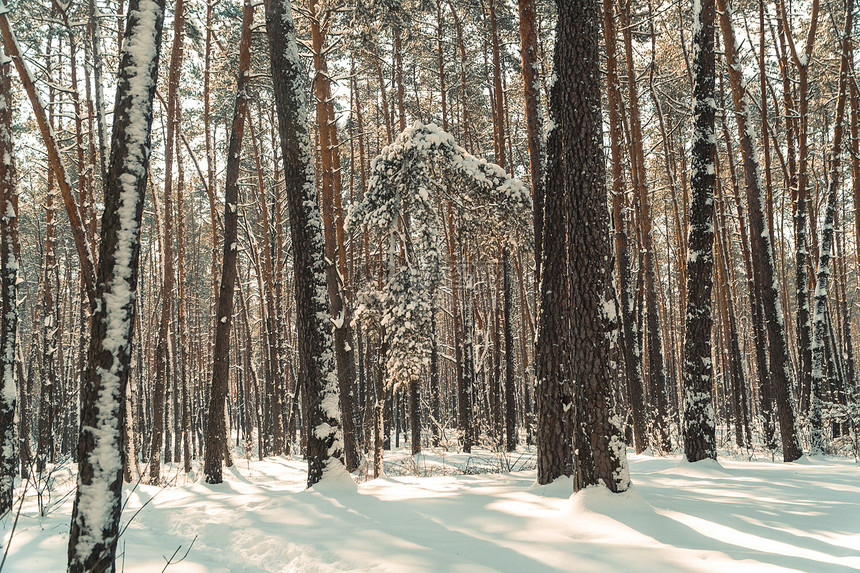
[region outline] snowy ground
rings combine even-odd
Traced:
[[[618,497],[594,488],[573,496],[569,479],[545,487],[534,485],[533,458],[526,454],[503,458],[487,452],[471,457],[455,454],[419,456],[416,460],[402,453],[393,455],[387,473],[414,474],[368,481],[355,486],[350,479],[305,491],[306,467],[301,461],[274,457],[261,462],[239,459],[220,486],[208,486],[195,477],[173,474],[172,485],[127,487],[123,522],[129,524],[120,541],[118,569],[127,572],[152,572],[166,569],[169,573],[292,571],[452,572],[669,571],[860,571],[860,467],[851,460],[830,458],[791,464],[721,460],[721,464],[690,465],[673,458],[630,456],[634,490]],[[32,489],[26,495],[3,572],[51,573],[64,571],[71,501],[71,472],[57,469],[50,497],[42,497],[49,514],[40,518],[38,500]],[[515,471],[450,475],[468,465],[472,473],[498,467]],[[9,542],[12,519],[0,521],[5,549]]]

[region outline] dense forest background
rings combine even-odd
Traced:
[[[312,0],[293,3],[301,60],[306,69],[311,140],[324,233],[327,284],[348,469],[381,467],[384,449],[409,444],[414,454],[425,447],[513,449],[539,436],[534,380],[541,236],[565,230],[543,226],[543,135],[552,128],[546,109],[554,79],[555,3],[541,0],[345,1]],[[860,89],[852,46],[860,30],[850,19],[853,1],[718,1],[712,361],[714,377],[712,394],[719,449],[779,451],[774,381],[786,380],[803,450],[857,454],[860,411],[856,367],[860,254]],[[178,0],[167,5],[152,132],[152,157],[144,204],[131,375],[126,400],[126,479],[162,480],[161,463],[183,463],[187,472],[205,447],[216,347],[218,295],[226,251],[235,251],[235,278],[228,362],[225,455],[300,454],[307,441],[308,395],[297,382],[298,350],[293,254],[263,10],[234,1]],[[18,190],[18,429],[20,470],[25,475],[77,455],[79,396],[89,336],[92,271],[82,267],[81,245],[97,252],[113,104],[125,21],[123,1],[12,0],[0,16],[5,41],[11,30],[34,83],[29,87],[12,73],[11,94]],[[681,447],[683,406],[682,375],[688,286],[693,85],[690,8],[685,2],[603,1],[601,53],[607,207],[611,212],[623,340],[610,360],[619,362],[614,404],[631,447],[665,453]],[[448,151],[426,164],[426,197],[389,199],[395,233],[375,225],[369,192],[385,178],[384,162],[433,144]],[[750,220],[746,194],[758,185],[765,198],[763,218],[773,246],[773,294],[756,286],[756,223]],[[228,154],[237,106],[237,73],[246,108],[231,199]],[[481,157],[522,181],[522,188],[499,171],[493,194],[469,181]],[[783,319],[787,362],[774,358],[767,302]],[[824,241],[832,258],[823,294],[816,291]],[[29,94],[39,94],[50,131],[40,131]],[[839,99],[840,64],[847,50],[846,97]],[[224,246],[226,214],[235,213],[233,236]]]

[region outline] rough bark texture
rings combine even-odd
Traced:
[[[285,189],[289,211],[293,259],[299,363],[298,383],[308,399],[308,417],[307,456],[309,464],[308,487],[322,480],[326,468],[343,455],[338,400],[337,377],[334,364],[328,307],[321,218],[314,180],[314,170],[308,129],[303,67],[299,63],[291,6],[287,0],[267,0],[266,5],[266,28],[268,37],[284,170]]]
[[[565,167],[562,129],[558,115],[568,95],[563,90],[566,84],[557,80],[553,85],[550,97],[550,113],[554,124],[547,140],[547,174],[556,174],[546,179],[540,290],[540,304],[535,353],[535,393],[537,424],[537,479],[540,484],[546,484],[563,475],[571,476],[572,471],[572,451],[571,438],[564,420],[565,414],[572,406],[570,363],[570,309],[566,245],[569,201],[564,179],[559,175]],[[570,56],[568,47],[559,38],[556,42],[556,63]],[[560,32],[565,31],[561,23],[558,27]]]
[[[598,42],[600,27],[598,0],[557,1],[559,13],[555,58],[556,80],[551,98],[551,107],[556,125],[552,133],[558,133],[564,149],[564,162],[561,170],[548,170],[552,180],[561,180],[561,191],[569,197],[567,255],[572,298],[570,307],[571,353],[571,378],[574,389],[575,422],[573,428],[575,452],[574,491],[601,483],[613,492],[626,491],[630,485],[620,418],[613,414],[613,352],[618,340],[619,324],[612,276],[614,264],[610,235],[610,224],[605,184],[605,166],[603,154]]]
[[[715,156],[716,150],[715,117],[716,110],[715,89],[714,23],[715,11],[714,0],[694,0],[693,68],[694,80],[694,135],[692,158],[689,252],[687,260],[687,300],[683,367],[684,449],[687,460],[691,462],[716,458],[715,420],[711,397],[713,382],[713,368],[711,348],[712,311],[711,304],[713,273]]]

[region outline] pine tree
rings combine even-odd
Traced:
[[[0,305],[0,380],[0,516],[12,509],[13,495],[17,456],[15,429],[16,385],[16,365],[18,313],[17,281],[19,268],[17,175],[13,145],[11,84],[8,61],[0,61],[0,157],[6,158],[0,164]],[[0,58],[6,59],[1,52]]]
[[[118,75],[110,160],[106,179],[96,298],[86,370],[81,389],[81,421],[78,447],[79,467],[68,549],[68,569],[70,573],[114,571],[121,507],[122,470],[123,464],[122,430],[126,413],[125,402],[132,348],[140,247],[140,229],[151,148],[150,136],[165,0],[130,0],[126,27],[126,35]]]
[[[715,160],[716,146],[715,121],[716,113],[714,35],[715,0],[693,0],[693,23],[694,121],[695,125],[692,158],[689,252],[687,262],[687,300],[683,371],[684,447],[687,460],[691,462],[716,458],[715,424],[714,411],[711,401],[713,370],[711,347],[711,331],[712,327],[711,296],[713,281],[714,209]]]
[[[560,181],[552,186],[569,197],[567,216],[568,232],[567,250],[570,305],[571,377],[574,399],[573,443],[574,447],[574,490],[600,484],[616,493],[626,491],[630,483],[620,417],[614,414],[613,381],[618,373],[612,356],[616,353],[620,327],[618,310],[612,277],[614,264],[610,236],[611,230],[605,183],[605,165],[603,153],[598,41],[600,28],[598,0],[558,0],[559,15],[554,63],[557,77],[550,102],[555,126],[564,154],[561,170],[548,170],[548,178]]]
[[[335,369],[329,320],[325,266],[323,258],[323,230],[316,189],[308,126],[308,112],[304,82],[304,68],[299,59],[290,0],[266,0],[266,23],[284,170],[285,189],[288,203],[293,257],[297,332],[299,343],[299,367],[298,382],[308,401],[308,487],[324,478],[326,472],[342,455],[337,373]]]
[[[248,101],[248,81],[250,61],[251,31],[254,10],[250,0],[244,1],[236,98],[228,153],[225,192],[224,232],[222,273],[219,290],[211,387],[206,434],[205,473],[207,483],[217,484],[222,482],[222,460],[228,457],[229,439],[225,422],[225,404],[228,387],[230,367],[230,335],[233,318],[234,294],[237,271],[238,246],[237,242],[238,226],[239,165]]]
[[[849,76],[849,63],[851,55],[850,37],[853,21],[853,0],[847,0],[846,4],[845,23],[841,40],[842,48],[839,71],[837,104],[831,151],[830,176],[824,224],[821,231],[820,255],[818,261],[816,286],[814,296],[811,385],[811,405],[809,421],[810,429],[810,453],[819,455],[824,453],[823,429],[822,416],[823,402],[825,338],[828,336],[825,330],[828,311],[827,298],[827,291],[830,274],[830,262],[833,242],[838,188],[840,179],[840,162]]]

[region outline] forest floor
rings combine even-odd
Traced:
[[[367,571],[400,573],[419,572],[634,572],[860,571],[860,465],[846,458],[802,459],[795,464],[721,459],[719,463],[688,464],[677,457],[629,456],[634,489],[619,496],[594,487],[572,496],[571,480],[559,480],[548,487],[535,485],[534,453],[524,452],[506,456],[484,451],[471,455],[436,452],[414,458],[400,451],[387,454],[386,477],[355,484],[348,477],[305,491],[306,465],[300,459],[270,458],[260,461],[241,458],[225,474],[225,483],[215,486],[204,484],[198,471],[186,476],[170,465],[165,470],[168,486],[126,485],[123,523],[128,525],[119,542],[118,570],[127,572],[220,573]],[[42,490],[41,502],[32,486],[27,493],[9,546],[14,516],[0,521],[7,557],[3,572],[58,573],[64,571],[74,476],[72,467],[55,468],[49,490]]]

